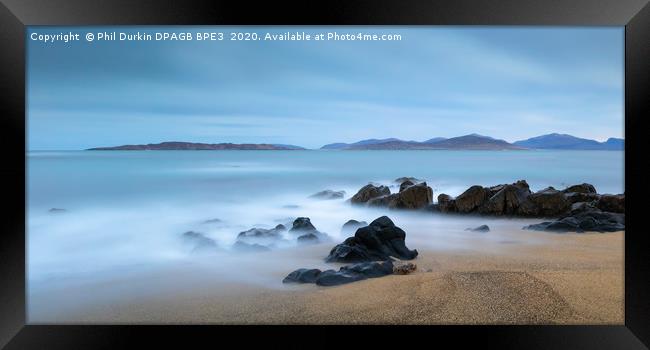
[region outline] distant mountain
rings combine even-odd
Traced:
[[[624,139],[615,138],[611,138],[604,142],[599,142],[595,140],[580,138],[566,134],[553,133],[514,142],[514,145],[528,148],[541,149],[554,149],[577,150],[624,150]]]
[[[264,144],[238,144],[228,143],[210,144],[202,143],[180,142],[164,142],[156,144],[134,145],[126,145],[111,147],[103,147],[91,148],[87,150],[305,150],[301,147],[292,145]]]
[[[519,150],[524,148],[515,146],[503,140],[499,140],[486,136],[475,134],[462,136],[451,138],[435,138],[427,140],[423,142],[411,141],[405,141],[397,139],[371,140],[374,142],[366,142],[367,140],[351,144],[332,144],[337,148],[328,148],[331,149],[356,150],[424,150],[447,149],[493,150]],[[332,147],[331,145],[327,145],[322,148],[328,147]]]
[[[370,139],[364,140],[349,144],[347,143],[334,143],[325,145],[320,148],[322,149],[344,149],[357,146],[362,146],[388,142],[395,141],[402,141],[395,138],[388,138],[386,139]]]

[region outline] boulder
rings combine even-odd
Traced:
[[[586,210],[562,218],[554,221],[544,222],[524,227],[524,229],[546,231],[563,233],[564,232],[577,232],[579,233],[587,231],[600,232],[612,232],[625,230],[625,219],[624,214],[605,212],[596,209],[594,210]]]
[[[566,198],[571,204],[581,202],[588,202],[595,201],[599,199],[600,199],[600,195],[594,193],[574,192],[565,193],[566,195]]]
[[[481,206],[488,200],[490,191],[482,186],[475,185],[470,187],[460,195],[455,198],[455,205],[458,212],[463,213],[467,213],[471,212],[475,210]]]
[[[283,279],[282,283],[315,283],[317,278],[321,274],[321,270],[317,269],[308,269],[302,268],[292,272],[287,276]]]
[[[192,231],[188,231],[184,233],[183,232],[182,236],[185,241],[193,245],[192,251],[196,251],[208,249],[213,249],[217,248],[217,244],[212,238],[206,237],[203,233]]]
[[[399,192],[401,192],[405,189],[409,187],[414,185],[415,183],[409,180],[406,180],[400,184]]]
[[[423,182],[423,180],[413,177],[402,177],[395,179],[394,182],[401,184],[405,182],[405,181],[409,181],[412,183],[416,183]]]
[[[294,233],[309,232],[316,231],[316,229],[311,222],[309,218],[305,217],[297,217],[293,222],[292,227],[289,231],[289,232]]]
[[[473,228],[467,228],[466,231],[483,232],[489,232],[490,230],[489,226],[487,225],[480,225],[480,226]]]
[[[302,235],[297,238],[297,242],[301,244],[310,244],[317,243],[319,242],[319,238],[316,234],[312,233],[308,233]]]
[[[399,193],[393,193],[395,194],[391,194],[378,197],[370,199],[367,203],[367,206],[372,207],[387,207],[394,201],[398,199],[399,195]]]
[[[387,260],[382,262],[365,262],[341,267],[339,271],[331,270],[322,271],[317,269],[299,269],[292,272],[283,279],[283,283],[314,283],[321,286],[332,286],[344,284],[362,280],[369,278],[375,278],[393,274],[393,265],[391,260]]]
[[[324,190],[324,191],[319,192],[314,194],[310,196],[310,198],[323,199],[327,200],[334,199],[340,199],[344,197],[345,195],[345,191]]]
[[[386,186],[376,186],[372,184],[368,184],[360,189],[354,196],[350,199],[351,203],[356,204],[365,203],[369,201],[370,199],[382,196],[389,195],[391,190]]]
[[[550,217],[563,215],[570,210],[571,203],[567,200],[566,196],[563,192],[550,188],[545,189],[529,195],[526,199],[527,203],[520,207],[519,214],[527,216],[543,216]]]
[[[446,194],[443,193],[438,196],[438,207],[439,211],[444,212],[457,212],[456,208],[455,201],[452,197]]]
[[[498,215],[514,215],[520,206],[527,198],[531,194],[528,185],[525,181],[521,180],[513,184],[496,186],[489,189],[490,193],[491,193],[498,188],[498,191],[487,200],[483,205],[478,208],[478,211],[483,214]]]
[[[398,227],[386,216],[382,216],[372,222],[367,226],[358,229],[353,237],[347,238],[344,242],[333,247],[326,259],[327,262],[359,262],[385,260],[395,257],[406,260],[414,259],[418,254],[417,250],[409,250],[405,244],[405,239],[406,233]]]
[[[596,204],[598,208],[604,211],[618,213],[625,213],[625,195],[621,194],[615,195],[605,194],[600,197]]]
[[[432,202],[433,194],[432,188],[428,186],[426,182],[423,182],[418,184],[412,185],[400,191],[396,197],[388,203],[389,208],[394,209],[418,209],[423,208]]]
[[[594,186],[590,184],[586,183],[582,183],[584,184],[581,184],[570,186],[563,190],[562,192],[567,193],[579,193],[592,194],[596,194],[597,192]]]
[[[341,233],[344,234],[351,234],[355,232],[358,228],[363,227],[368,225],[365,221],[349,220],[345,223],[344,223],[341,229]]]

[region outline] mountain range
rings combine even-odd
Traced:
[[[325,145],[320,149],[329,150],[515,150],[538,149],[573,150],[624,150],[624,139],[616,138],[610,138],[604,142],[576,137],[572,135],[552,133],[510,143],[503,140],[477,134],[472,134],[449,138],[437,137],[422,141],[406,141],[395,138],[377,139],[369,139],[351,143],[334,143]],[[244,144],[222,143],[215,144],[184,142],[164,142],[155,144],[128,145],[92,148],[88,150],[306,150],[299,146],[283,144]]]

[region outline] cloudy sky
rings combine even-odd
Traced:
[[[88,27],[66,28],[30,27],[30,33],[82,33],[104,31],[139,32],[174,31],[178,32],[233,31],[284,33],[288,31],[356,33],[402,34],[402,41],[283,41],[164,41],[141,42],[107,41],[60,43],[28,42],[28,149],[33,150],[59,150],[168,141],[255,143],[282,143],[314,148],[333,142],[351,142],[369,138],[396,137],[412,141],[477,133],[513,141],[553,132],[566,133],[602,141],[610,137],[623,137],[624,27],[496,27],[252,27],[244,28],[222,27]]]

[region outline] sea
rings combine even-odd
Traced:
[[[426,212],[417,213],[355,207],[346,201],[367,183],[385,184],[395,193],[400,186],[394,179],[401,177],[414,177],[425,181],[434,191],[434,200],[441,193],[456,196],[472,185],[490,186],[525,179],[533,191],[552,186],[558,189],[585,182],[594,185],[599,193],[624,193],[624,151],[578,151],[556,150],[504,151],[454,151],[448,150],[386,151],[300,150],[296,151],[31,151],[27,153],[26,226],[28,296],[38,295],[40,300],[31,310],[47,303],[44,299],[50,289],[70,288],[169,267],[190,266],[194,260],[214,261],[216,268],[229,267],[229,256],[250,269],[237,272],[237,277],[253,279],[281,288],[281,281],[277,278],[270,279],[264,268],[271,268],[288,273],[304,264],[304,260],[291,260],[302,248],[294,243],[277,248],[287,252],[274,263],[260,261],[260,255],[253,253],[244,254],[231,249],[238,233],[254,227],[271,228],[279,224],[290,225],[296,217],[309,217],[315,227],[329,236],[331,241],[323,243],[323,256],[314,256],[310,262],[324,268],[323,258],[329,249],[350,234],[341,232],[341,225],[351,219],[370,221],[385,214],[407,232],[407,247],[414,248],[429,246],[438,249],[461,249],[477,236],[466,232],[464,228],[485,223],[487,219],[471,217],[461,218]],[[181,235],[188,231],[200,232],[218,243],[213,257],[198,252]],[[344,198],[327,200],[311,198],[312,194],[326,189],[345,192]],[[491,232],[487,237],[498,237],[498,232]]]

